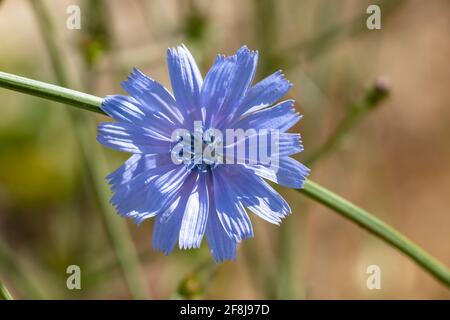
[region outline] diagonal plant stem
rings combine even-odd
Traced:
[[[329,190],[310,180],[307,180],[303,189],[298,189],[297,191],[335,211],[345,218],[353,222],[386,242],[401,251],[412,259],[420,266],[436,278],[445,284],[450,287],[450,269],[429,254],[402,234],[384,222],[363,209],[358,207],[352,203]]]
[[[102,152],[91,143],[90,137],[95,134],[95,129],[91,120],[84,115],[72,111],[71,109],[68,113],[69,120],[76,133],[76,137],[81,153],[83,164],[87,170],[88,176],[93,185],[92,188],[100,206],[100,211],[116,256],[121,266],[126,283],[132,296],[137,299],[145,299],[147,296],[147,291],[141,276],[142,276],[135,248],[125,222],[120,219],[115,213],[109,203],[109,193],[103,185],[103,176],[105,176],[107,171],[107,162]],[[61,59],[61,54],[55,40],[53,28],[50,18],[43,4],[37,0],[33,0],[31,4],[35,13],[43,39],[49,52],[50,62],[58,82],[62,85],[67,86],[69,81],[66,75],[64,65]],[[101,112],[98,106],[100,106],[102,99],[82,93],[69,90],[56,96],[53,95],[59,90],[53,88],[43,93],[43,97],[50,95],[62,102],[68,102],[79,107],[93,111]],[[77,97],[76,102],[65,101],[74,93]],[[97,105],[96,109],[92,109],[92,104]],[[91,157],[95,157],[93,162]]]
[[[444,264],[437,260],[393,228],[371,214],[314,182],[307,180],[303,189],[297,190],[306,196],[326,206],[351,221],[359,225],[381,239],[405,254],[413,260],[426,271],[445,284],[450,288],[450,271]],[[13,77],[9,74],[0,71],[0,87],[5,87],[37,96],[42,96],[40,90],[44,90],[48,93],[46,97],[51,100],[59,101],[59,96],[58,92],[64,92],[66,100],[71,98],[66,89],[56,86],[52,86],[43,82],[35,81],[20,77]],[[99,106],[93,102],[90,108],[84,108],[92,111]],[[96,97],[91,96],[93,101],[98,101]],[[31,80],[33,87],[27,87]],[[75,101],[70,105],[79,106]],[[73,100],[77,100],[78,95],[74,95]],[[11,84],[11,79],[15,79],[15,83]]]
[[[12,296],[4,284],[0,281],[0,300],[14,300]]]

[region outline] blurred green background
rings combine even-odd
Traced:
[[[351,129],[312,163],[312,178],[386,220],[446,264],[450,265],[450,110],[449,106],[450,2],[446,0],[423,1],[299,0],[209,1],[205,0],[59,1],[2,0],[0,4],[0,70],[69,87],[101,96],[123,92],[119,85],[134,66],[170,88],[165,59],[166,48],[183,42],[190,48],[205,74],[218,52],[231,54],[244,43],[260,52],[257,80],[281,68],[294,86],[289,94],[304,117],[294,131],[301,132],[306,150],[297,159],[305,161],[328,141],[343,119],[353,119]],[[168,257],[151,250],[152,220],[145,221],[141,226],[117,217],[108,203],[109,191],[103,178],[128,156],[99,146],[95,140],[95,123],[107,118],[33,97],[0,89],[0,278],[16,298],[123,299],[129,298],[286,299],[450,299],[450,292],[400,253],[352,224],[292,190],[277,188],[292,206],[293,214],[278,228],[253,217],[255,238],[240,244],[237,261],[214,265],[204,242],[201,249],[181,252],[177,249]],[[388,98],[355,119],[351,115],[354,107],[364,103],[364,98],[380,76],[389,79],[391,92]],[[382,30],[367,30],[366,9],[370,3],[381,6]],[[67,7],[75,3],[81,7],[81,30],[66,29]],[[80,265],[82,290],[68,290],[66,268],[71,264]],[[381,290],[368,290],[366,268],[374,264],[382,268]]]

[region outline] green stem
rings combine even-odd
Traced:
[[[4,284],[0,281],[0,300],[14,300],[12,296]]]
[[[357,224],[394,247],[401,251],[415,261],[420,266],[427,271],[437,279],[441,281],[445,284],[450,287],[450,269],[443,264],[396,230],[368,212],[336,194],[312,181],[307,180],[303,189],[297,190],[301,193],[333,210],[341,215],[345,218]]]
[[[5,88],[43,98],[69,105],[79,108],[103,114],[103,111],[99,108],[103,100],[98,97],[62,87],[39,81],[34,80],[3,72],[0,72],[1,85],[0,86]]]
[[[312,199],[323,204],[349,220],[361,226],[373,234],[404,253],[415,261],[426,271],[450,287],[450,270],[444,265],[397,231],[388,225],[366,211],[356,206],[350,202],[328,190],[309,180],[307,180],[303,189],[297,190]],[[28,83],[27,79],[18,77],[16,80],[22,83],[17,83],[17,86],[7,86],[8,88],[23,87]],[[0,72],[0,87],[4,86],[5,80],[10,81],[11,77],[6,77],[8,74]],[[33,95],[42,96],[35,86],[34,88],[27,88],[26,92]],[[54,86],[53,89],[68,92],[63,88]],[[98,104],[91,104],[92,109],[98,108]],[[41,83],[42,87],[46,88],[47,84]],[[76,100],[77,96],[76,94],[73,99]],[[23,90],[16,90],[23,92]]]

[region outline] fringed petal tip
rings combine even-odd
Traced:
[[[236,252],[234,255],[226,256],[219,256],[214,253],[216,252],[210,251],[211,254],[215,263],[222,263],[228,261],[235,262],[237,258]]]
[[[243,45],[237,50],[236,55],[242,54],[255,56],[259,55],[259,54],[258,50],[250,50],[247,45]]]
[[[287,79],[285,74],[282,69],[279,69],[272,75],[278,77],[280,83],[282,83],[288,87],[289,89],[293,87],[293,83],[289,80]]]

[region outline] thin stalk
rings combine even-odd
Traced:
[[[40,299],[44,298],[42,293],[32,280],[27,274],[26,270],[23,269],[21,264],[18,262],[16,260],[12,250],[4,243],[0,242],[0,270],[7,274],[18,291],[20,293],[31,299]]]
[[[109,192],[104,186],[104,182],[103,178],[107,172],[107,162],[101,150],[97,150],[97,147],[91,143],[91,137],[95,135],[95,128],[91,120],[83,115],[77,113],[69,112],[68,115],[76,133],[76,137],[81,153],[83,163],[87,170],[91,181],[93,185],[93,191],[97,197],[104,222],[116,256],[122,268],[126,283],[132,296],[136,299],[145,299],[147,296],[147,291],[143,281],[141,281],[141,273],[135,247],[133,243],[125,222],[116,215],[109,203]],[[43,4],[36,0],[31,2],[32,6],[37,18],[43,39],[48,50],[52,68],[58,81],[61,85],[65,85],[69,82],[65,72],[64,65],[61,59],[62,56],[57,45],[53,28],[50,18]],[[98,112],[103,99],[93,96],[81,94],[77,95],[78,100],[74,106]],[[61,98],[54,89],[46,87],[47,94],[51,94],[51,97]],[[65,92],[62,97],[65,99],[68,93],[70,96],[73,92]],[[41,85],[41,83],[34,83],[34,85]],[[96,108],[91,107],[93,102]]]
[[[272,276],[272,281],[276,287],[272,290],[275,294],[275,298],[284,299],[291,299],[295,298],[296,285],[295,276],[296,276],[294,266],[295,253],[299,251],[296,247],[296,237],[299,232],[303,234],[302,230],[296,229],[295,220],[291,218],[291,220],[282,224],[279,232],[278,247],[279,256],[278,257],[278,264],[276,272]],[[296,225],[304,229],[304,225]],[[300,244],[297,241],[297,246]]]
[[[325,142],[304,161],[306,165],[310,167],[320,159],[332,153],[337,148],[338,148],[341,142],[345,137],[365,115],[378,106],[389,94],[389,84],[386,78],[379,78],[372,87],[366,93],[363,99],[359,102],[350,104],[346,109],[346,113],[343,118],[334,131]]]
[[[426,271],[445,284],[450,288],[450,270],[443,264],[434,258],[425,251],[394,229],[376,217],[323,187],[307,179],[304,189],[299,189],[298,191],[310,198],[328,207],[341,215],[347,219],[361,226],[373,234],[408,256]],[[4,86],[5,78],[5,74],[0,72],[0,87]],[[28,93],[34,95],[40,96],[39,91],[34,92],[31,88]],[[99,107],[95,104],[92,104],[92,108]]]
[[[0,281],[0,300],[14,300],[12,296],[4,284]]]
[[[22,77],[4,72],[0,72],[1,86],[8,89],[39,97],[90,111],[102,114],[104,114],[100,107],[103,99],[99,97],[51,84]]]
[[[366,26],[366,20],[368,16],[368,15],[363,7],[364,11],[359,15],[349,21],[343,23],[332,27],[317,35],[310,39],[308,39],[284,49],[295,54],[292,57],[292,63],[301,61],[298,57],[305,57],[310,60],[330,51],[330,47],[339,42],[337,41],[345,37],[351,37],[359,35],[361,33],[370,31]],[[406,1],[404,0],[398,0],[394,1],[390,0],[384,0],[376,3],[381,9],[383,17],[383,25],[397,11],[399,10]]]

